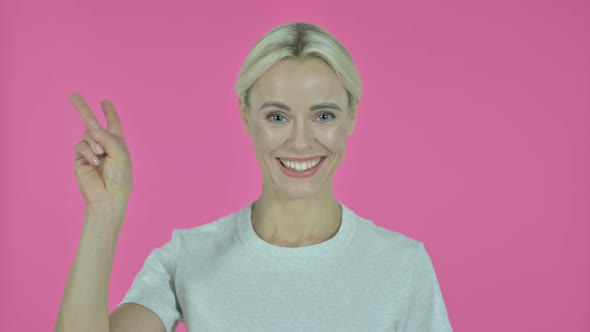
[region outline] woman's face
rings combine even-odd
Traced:
[[[276,195],[284,195],[288,197],[303,197],[330,192],[333,174],[343,160],[346,148],[347,137],[353,133],[356,117],[356,105],[349,110],[347,93],[336,75],[324,61],[315,59],[299,62],[287,58],[277,63],[255,82],[250,91],[250,107],[248,108],[240,101],[240,109],[243,123],[248,134],[252,136],[257,159],[262,168],[264,177],[264,190]],[[287,163],[287,167],[282,166],[277,158],[309,158],[324,157],[319,164],[309,171],[314,174],[303,177],[295,170],[289,172],[288,167],[295,165]]]

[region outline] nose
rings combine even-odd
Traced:
[[[300,118],[295,124],[292,128],[290,136],[291,146],[294,150],[301,151],[312,148],[312,144],[314,140],[314,133],[312,129],[312,124],[308,123],[305,119]]]

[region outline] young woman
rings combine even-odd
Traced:
[[[109,129],[93,129],[94,115],[82,98],[74,93],[72,99],[89,129],[77,149],[76,172],[81,190],[87,202],[85,229],[65,293],[56,330],[113,331],[174,331],[179,322],[185,322],[188,331],[381,331],[440,332],[452,330],[433,266],[422,242],[381,227],[360,216],[335,198],[332,188],[332,177],[344,158],[347,139],[354,132],[361,90],[360,76],[348,52],[330,33],[314,24],[297,22],[282,25],[265,34],[253,47],[243,64],[236,86],[242,123],[253,140],[256,156],[263,173],[262,194],[248,205],[215,221],[191,229],[173,230],[171,240],[150,253],[119,307],[109,315],[106,304],[108,284],[117,237],[131,189],[131,161],[117,114],[111,103],[103,103]]]

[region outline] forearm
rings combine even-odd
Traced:
[[[108,292],[108,288],[119,232],[124,216],[124,212],[99,213],[86,209],[85,221],[76,255],[70,271],[55,326],[55,332],[83,331],[94,332],[109,332]]]

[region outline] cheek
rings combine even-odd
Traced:
[[[259,149],[266,149],[264,150],[272,149],[282,144],[286,138],[286,131],[266,126],[253,126],[253,138],[256,145]]]
[[[336,149],[346,145],[347,133],[346,127],[341,126],[331,128],[328,130],[322,130],[318,133],[318,137],[323,144],[332,148]]]

